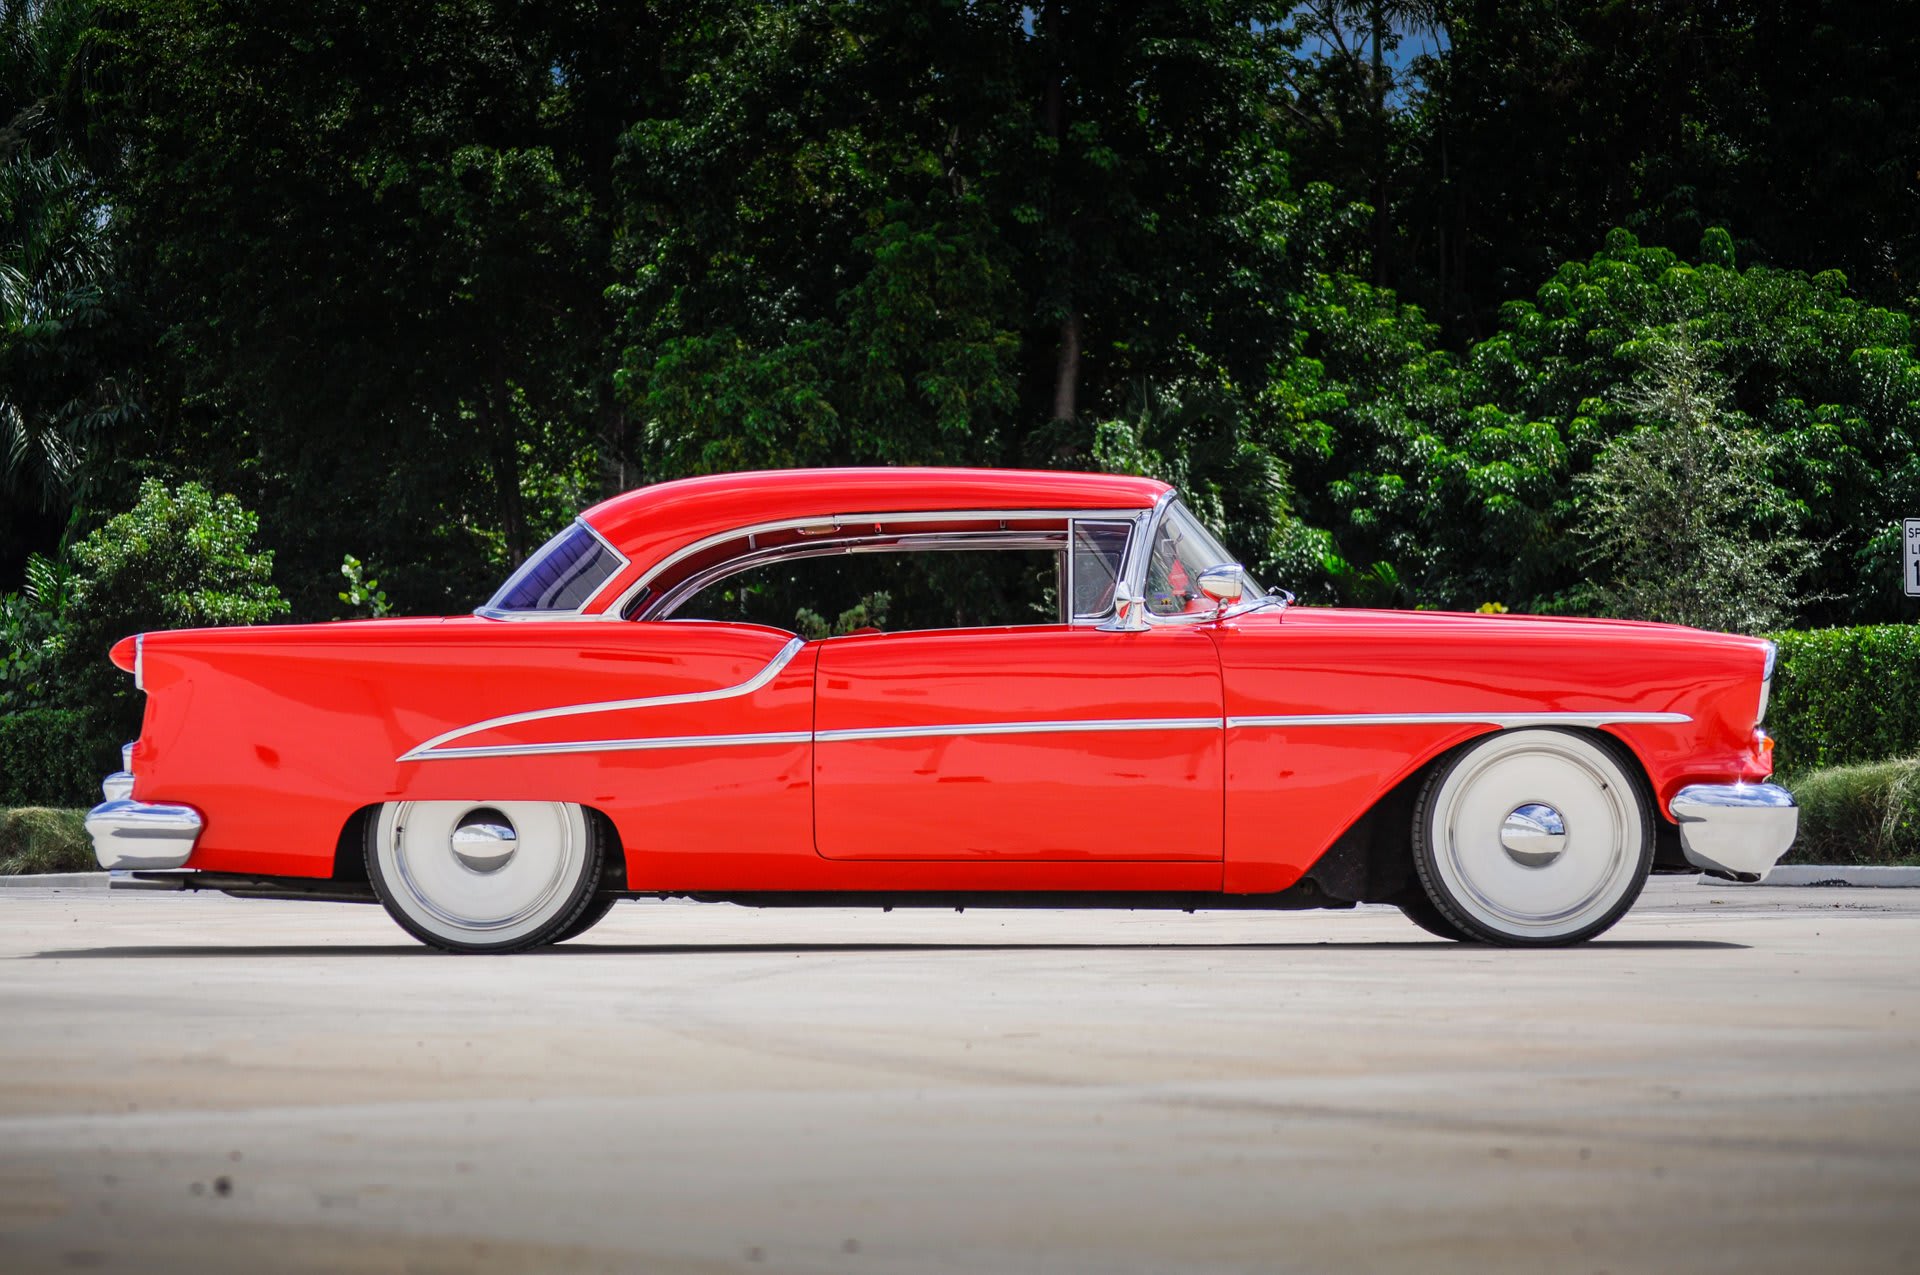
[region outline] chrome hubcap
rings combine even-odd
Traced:
[[[455,827],[449,839],[452,854],[468,869],[481,873],[494,873],[509,864],[518,848],[517,832],[505,814],[495,808],[480,808],[465,815]]]
[[[1506,816],[1499,831],[1499,843],[1514,862],[1529,868],[1544,868],[1555,862],[1566,851],[1567,835],[1565,821],[1558,810],[1544,803],[1530,802],[1517,807]]]

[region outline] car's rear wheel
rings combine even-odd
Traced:
[[[388,804],[370,821],[366,857],[369,878],[386,909],[402,927],[429,944],[461,952],[506,952],[558,941],[597,903],[603,860],[592,822],[578,805],[550,802],[413,801]]]
[[[1595,936],[1609,928],[1632,906],[1648,877],[1654,848],[1652,803],[1616,748],[1592,737],[1552,728],[1501,731],[1466,747],[1429,777],[1414,808],[1413,857],[1420,883],[1439,917],[1469,939],[1514,946],[1570,944]]]

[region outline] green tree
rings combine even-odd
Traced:
[[[274,552],[254,547],[259,520],[230,495],[215,496],[198,483],[184,483],[174,490],[152,478],[141,483],[138,504],[105,523],[72,548],[71,579],[52,650],[61,681],[62,707],[110,708],[122,727],[137,727],[140,701],[129,679],[109,666],[104,656],[113,643],[131,634],[157,629],[264,623],[287,615],[288,606],[273,581]]]
[[[1730,388],[1706,368],[1703,353],[1684,330],[1647,352],[1645,371],[1618,396],[1622,408],[1645,423],[1610,442],[1576,483],[1581,497],[1574,534],[1580,539],[1582,564],[1594,580],[1591,597],[1599,614],[1755,633],[1789,625],[1804,604],[1795,587],[1814,565],[1814,548],[1796,534],[1799,511],[1790,501],[1765,499],[1783,446],[1759,427],[1730,424],[1726,407]]]
[[[100,39],[102,131],[121,158],[110,187],[126,264],[160,330],[153,430],[137,447],[139,459],[244,491],[287,556],[288,578],[302,614],[330,613],[334,570],[347,544],[390,566],[387,586],[407,608],[470,606],[513,560],[622,472],[617,457],[626,426],[609,381],[610,183],[615,137],[645,96],[649,16],[611,5],[557,10],[471,0],[423,11],[355,2],[241,4],[226,0],[107,0]]]

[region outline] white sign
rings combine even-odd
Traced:
[[[1908,518],[1903,523],[1903,580],[1905,595],[1920,597],[1920,518]]]

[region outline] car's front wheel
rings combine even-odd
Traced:
[[[1512,946],[1569,944],[1596,936],[1614,924],[1636,901],[1650,870],[1655,843],[1652,804],[1617,748],[1588,736],[1552,728],[1501,731],[1467,746],[1430,776],[1415,806],[1412,848],[1418,879],[1439,917],[1470,939]]]
[[[580,806],[554,802],[413,801],[386,804],[369,824],[366,858],[369,878],[386,909],[402,927],[429,944],[461,952],[506,952],[558,941],[597,903],[603,859],[592,822]]]

